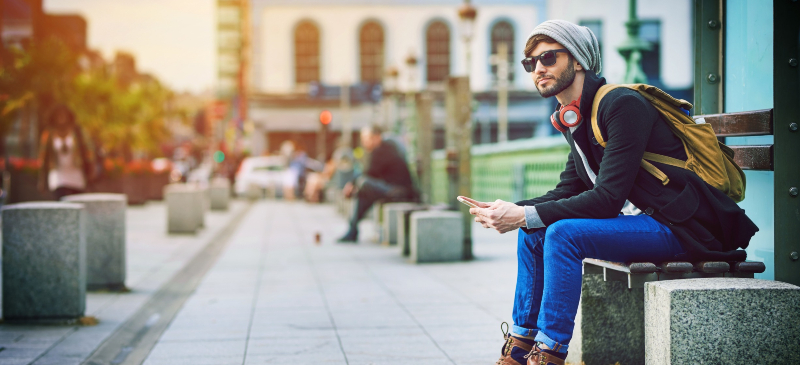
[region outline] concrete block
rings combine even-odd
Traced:
[[[85,314],[86,292],[86,247],[84,206],[76,203],[50,202],[33,202],[8,205],[2,208],[2,231],[3,241],[2,264],[3,316],[6,321],[68,320],[81,317]]]
[[[86,276],[87,290],[99,290],[103,289],[118,290],[123,289],[126,276],[126,231],[125,224],[127,204],[125,194],[113,194],[94,193],[65,196],[62,201],[83,204],[86,218],[85,228],[86,242]]]
[[[381,228],[382,232],[381,236],[382,240],[381,244],[390,245],[396,245],[398,242],[398,215],[415,208],[417,204],[409,202],[395,202],[391,203],[386,203],[382,205],[383,213],[383,219],[381,223]]]
[[[645,284],[645,343],[646,361],[647,365],[687,364],[800,364],[800,353],[797,348],[800,343],[800,287],[782,282],[741,278],[704,278],[650,282]]]
[[[167,208],[167,221],[168,233],[195,233],[201,226],[201,222],[204,216],[202,191],[191,185],[183,184],[169,184],[164,189],[164,195]]]
[[[450,211],[417,211],[410,214],[410,261],[415,263],[430,262],[458,261],[463,259],[463,218],[460,212]]]
[[[569,345],[568,363],[592,365],[597,364],[645,364],[644,341],[644,292],[640,289],[628,289],[627,284],[620,281],[604,281],[603,274],[584,273],[582,279],[582,292],[572,340]]]
[[[230,181],[225,178],[217,178],[211,181],[211,185],[209,190],[210,200],[211,209],[224,211],[228,210],[230,198]]]
[[[427,210],[426,206],[419,204],[409,210],[405,210],[401,211],[396,214],[397,222],[397,243],[400,247],[402,256],[410,256],[410,216],[412,212]]]

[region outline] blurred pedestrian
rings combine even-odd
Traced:
[[[342,193],[347,197],[356,196],[356,208],[351,218],[349,230],[344,236],[340,238],[338,242],[356,242],[358,237],[358,223],[373,204],[379,200],[394,201],[413,201],[417,199],[417,195],[405,158],[398,147],[393,142],[383,139],[381,128],[375,125],[363,127],[360,134],[362,146],[370,153],[369,160],[363,176],[346,184]]]
[[[49,190],[55,199],[60,200],[63,196],[81,193],[87,190],[91,174],[92,165],[88,155],[88,150],[79,127],[76,123],[74,114],[66,105],[58,105],[53,110],[47,120],[46,128],[41,137],[39,160],[41,164],[38,187],[42,191]]]

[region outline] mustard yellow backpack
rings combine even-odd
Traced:
[[[600,101],[611,90],[622,87],[636,91],[651,103],[659,112],[674,134],[682,140],[687,157],[687,161],[645,151],[640,166],[657,178],[665,185],[669,182],[668,176],[649,161],[656,162],[683,168],[694,172],[707,183],[723,192],[736,202],[742,201],[745,196],[746,181],[743,171],[733,160],[734,152],[718,140],[711,125],[706,123],[698,124],[680,109],[688,110],[693,107],[691,103],[681,99],[676,99],[663,91],[653,86],[644,84],[608,84],[601,87],[596,94],[593,104],[591,118],[593,133],[598,143],[605,148],[606,144],[598,127],[597,114]]]

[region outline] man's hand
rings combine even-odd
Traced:
[[[484,228],[493,228],[502,234],[517,229],[526,225],[524,207],[508,202],[503,201],[498,199],[492,204],[481,203],[481,208],[471,208],[470,213],[476,216],[475,221],[482,224]]]
[[[352,182],[347,182],[343,189],[343,193],[346,199],[347,198],[351,198],[354,188],[354,186]]]

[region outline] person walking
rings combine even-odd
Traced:
[[[64,196],[81,193],[86,191],[91,174],[91,163],[89,159],[86,145],[81,132],[75,121],[74,113],[65,105],[58,105],[53,109],[47,121],[47,129],[42,133],[40,145],[39,159],[41,163],[38,187],[40,191],[50,191],[56,200],[60,200]]]
[[[598,89],[607,82],[597,75],[602,69],[597,38],[588,28],[560,20],[550,20],[537,26],[527,41],[522,62],[543,98],[556,96],[559,106],[550,121],[562,132],[570,147],[567,163],[556,187],[541,197],[513,203],[500,200],[490,203],[471,201],[479,207],[469,209],[476,221],[503,234],[518,229],[518,269],[511,330],[504,333],[505,341],[497,364],[512,365],[564,364],[572,335],[581,292],[582,260],[588,258],[620,262],[701,261],[744,261],[749,240],[758,229],[730,197],[708,184],[692,171],[654,162],[669,178],[668,183],[660,181],[639,166],[645,151],[686,161],[687,157],[683,144],[654,107],[636,91],[624,88],[613,89],[601,99],[597,108],[598,129],[606,143],[605,149],[598,143],[591,122],[594,99]]]

